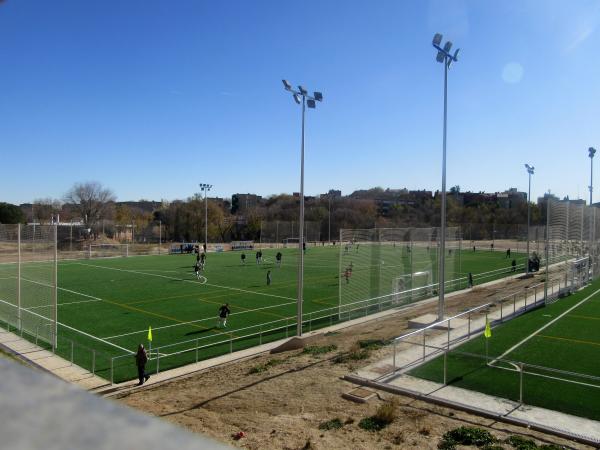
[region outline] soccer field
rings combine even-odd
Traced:
[[[486,338],[482,335],[450,351],[447,355],[447,384],[517,401],[521,396],[524,403],[590,418],[600,420],[600,339],[600,281],[596,281],[581,291],[493,328],[491,337],[487,339],[488,348],[486,357]],[[444,357],[438,357],[409,372],[410,375],[443,383]],[[521,392],[520,367],[523,363]]]
[[[109,380],[119,381],[135,377],[135,368],[131,354],[140,342],[148,346],[148,327],[152,327],[152,352],[148,368],[149,372],[175,367],[295,334],[296,326],[297,249],[263,249],[264,262],[257,264],[254,251],[246,251],[246,263],[242,264],[239,252],[210,253],[200,280],[194,274],[195,255],[142,256],[60,261],[58,268],[58,353]],[[304,313],[304,331],[329,325],[338,321],[340,246],[312,247],[305,254]],[[461,273],[447,272],[448,279],[471,272],[475,274],[500,269],[495,278],[508,275],[510,263],[503,252],[462,252]],[[217,312],[222,303],[229,303],[232,313],[225,329],[217,328]],[[33,287],[27,277],[27,268],[40,267],[43,263],[24,264],[22,283],[24,290]],[[0,279],[14,278],[14,265],[0,265]],[[376,312],[379,306],[368,304],[358,315]],[[363,258],[366,246],[344,259]],[[282,267],[275,266],[275,255],[278,250],[283,254]],[[266,280],[269,269],[272,274],[272,284],[267,286]],[[360,284],[360,276],[354,275],[350,283]],[[0,280],[0,298],[5,298],[2,294],[3,285]],[[521,264],[524,255],[515,255]],[[344,320],[357,316],[349,314]],[[397,258],[409,257],[400,253]]]

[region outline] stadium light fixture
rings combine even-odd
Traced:
[[[588,150],[588,155],[590,159],[590,183],[589,187],[590,197],[589,204],[591,208],[593,203],[592,197],[593,187],[593,159],[596,152],[596,149],[590,146]],[[593,231],[594,225],[593,221],[595,214],[594,215],[595,210],[590,210],[590,216],[589,221],[590,219],[589,228],[590,232],[589,239],[589,249],[590,264],[591,262]]]
[[[534,167],[528,164],[524,164],[528,174],[528,191],[527,204],[528,208],[527,210],[528,214],[527,225],[527,248],[526,250],[527,254],[526,271],[526,275],[529,276],[530,244],[530,220],[531,198],[531,177],[534,173]]]
[[[302,337],[303,303],[304,260],[304,245],[305,241],[304,236],[304,153],[305,131],[305,111],[307,106],[311,109],[316,109],[316,101],[322,102],[322,93],[316,91],[313,96],[308,95],[308,91],[302,86],[298,85],[298,90],[294,90],[289,82],[283,80],[285,90],[291,92],[295,102],[302,105],[301,140],[301,160],[300,193],[299,234],[299,249],[298,272],[297,307],[297,335]]]
[[[208,226],[207,217],[207,191],[208,191],[213,187],[211,184],[201,183],[199,184],[200,188],[204,191],[205,214],[205,233],[204,248],[206,252],[207,250],[207,230]]]
[[[441,45],[443,37],[441,33],[436,33],[433,38],[432,43],[433,47],[437,50],[436,61],[444,64],[444,105],[443,128],[443,149],[442,162],[441,221],[439,259],[439,263],[438,268],[439,274],[438,278],[439,282],[438,289],[439,298],[438,303],[438,321],[443,320],[445,312],[445,305],[444,301],[445,291],[445,251],[446,229],[446,146],[447,124],[447,86],[448,70],[452,62],[456,62],[459,51],[458,48],[453,55],[449,52],[453,44],[448,40],[442,48]]]

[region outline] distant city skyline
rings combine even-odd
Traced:
[[[225,196],[242,191],[265,196],[299,190],[300,109],[283,89],[281,78],[325,96],[316,110],[307,111],[305,193],[316,196],[334,186],[345,193],[375,187],[441,190],[443,70],[430,43],[437,31],[462,51],[449,73],[447,186],[460,185],[463,191],[501,192],[508,186],[527,191],[526,163],[535,166],[531,189],[533,200],[549,190],[561,197],[589,199],[589,147],[600,147],[600,83],[599,46],[600,2],[589,0],[509,0],[501,2],[421,0],[366,2],[350,0],[344,3],[310,0],[302,3],[303,22],[294,24],[290,12],[298,4],[234,0],[227,2],[133,0],[116,4],[70,0],[58,2],[9,0],[0,4],[0,115],[0,143],[1,153],[0,201],[20,204],[47,197],[61,199],[75,182],[98,181],[114,191],[120,201],[144,199],[184,199],[199,191],[198,182],[214,184],[210,195]]]

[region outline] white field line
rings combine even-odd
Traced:
[[[217,317],[211,317],[209,318],[199,319],[191,321],[167,325],[154,328],[153,327],[153,331],[186,325],[193,324],[204,321],[212,321],[219,318]],[[286,303],[249,310],[230,314],[230,317],[235,315],[236,316],[249,313],[260,312],[258,311],[296,304],[296,302],[290,302]],[[102,339],[114,339],[131,335],[143,333],[147,333],[147,329],[143,329],[145,330],[141,330],[122,334],[113,336],[105,337]]]
[[[502,354],[498,357],[489,363],[489,365],[493,365],[499,359],[501,359],[529,340],[534,337],[539,333],[550,326],[557,321],[593,297],[600,292],[600,288],[570,308],[534,332],[530,335],[507,350]]]
[[[134,353],[129,349],[124,348],[115,344],[82,331],[69,326],[60,322],[57,322],[57,325],[59,325],[76,332],[86,336],[92,339],[97,340],[106,344],[124,351],[128,353]],[[38,317],[42,319],[51,320],[48,318],[43,316],[32,311],[27,312]],[[0,299],[0,302],[6,303],[11,306],[16,307],[12,304]]]
[[[596,384],[582,382],[580,381],[571,380],[554,376],[547,375],[535,373],[536,372],[531,372],[523,371],[524,374],[546,378],[560,381],[568,383],[576,384],[591,387],[600,389],[600,385]],[[494,368],[504,370],[515,372],[519,372],[519,368],[517,365],[515,369],[499,366],[493,366]],[[510,363],[514,366],[514,363]]]
[[[85,303],[95,301],[103,301],[102,299],[86,294],[76,291],[60,287],[57,289],[67,292],[71,293],[92,299],[90,300],[73,302],[63,303],[59,303],[58,306],[80,303]],[[22,280],[47,287],[53,288],[53,286],[51,285],[32,280],[22,277]]]
[[[130,273],[133,273],[142,275],[158,277],[168,279],[187,282],[189,283],[198,284],[196,281],[184,279],[185,278],[173,277],[164,275],[147,273],[134,270],[117,268],[101,266],[91,264],[77,263],[79,265],[87,266]],[[205,282],[203,284],[207,286],[216,287],[224,289],[237,291],[256,295],[283,299],[288,300],[296,300],[296,299],[284,296],[274,294],[270,294],[247,290],[244,289],[218,285]]]

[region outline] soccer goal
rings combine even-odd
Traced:
[[[431,271],[427,270],[408,274],[404,274],[394,278],[392,286],[393,302],[395,304],[409,303],[415,299],[420,299],[428,297],[433,294],[433,279]]]
[[[300,239],[298,238],[286,238],[282,240],[285,249],[286,248],[289,246],[298,246],[300,241]]]
[[[244,241],[232,241],[231,244],[231,249],[232,251],[239,250],[249,250],[253,249],[254,245],[254,241],[248,240]]]
[[[129,257],[129,244],[109,244],[105,243],[103,244],[90,244],[88,248],[88,258],[90,259],[94,258],[113,257]]]

